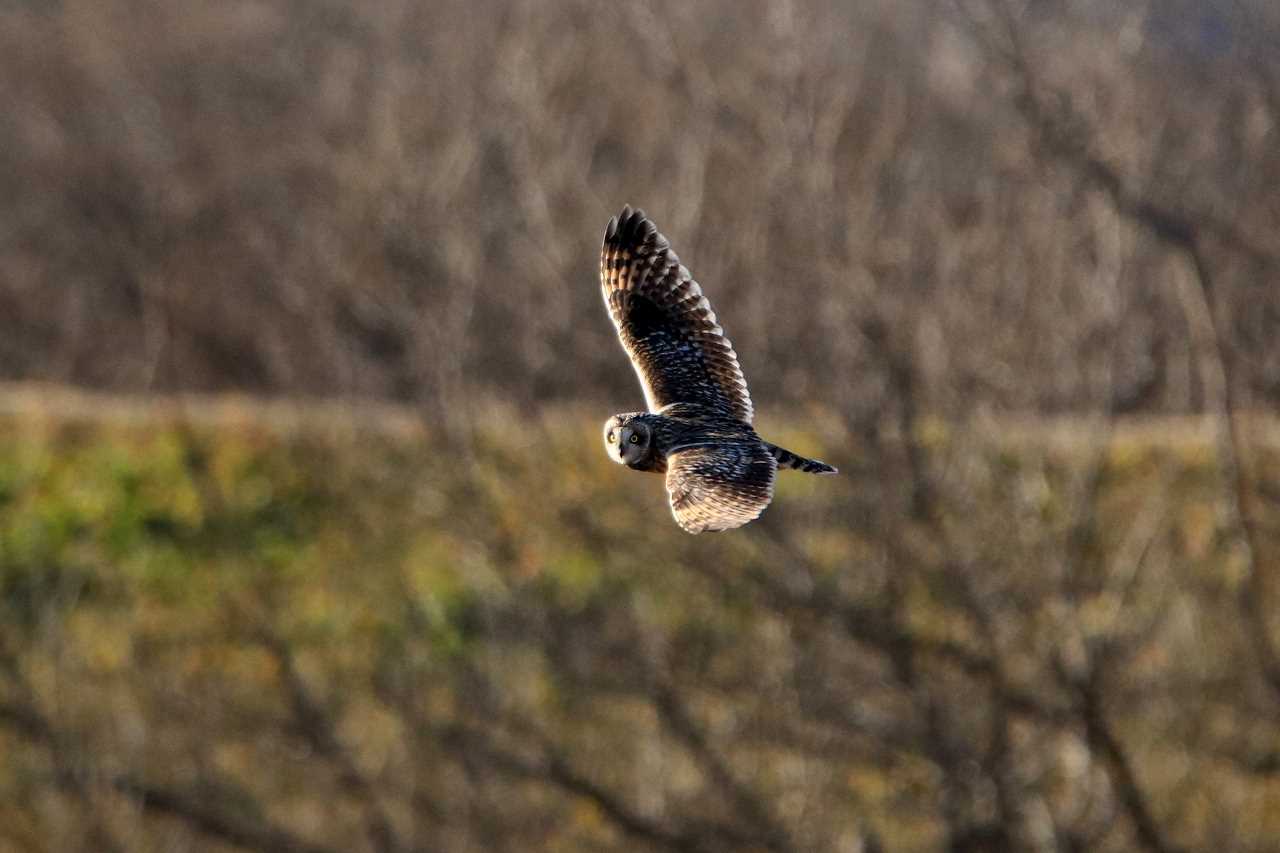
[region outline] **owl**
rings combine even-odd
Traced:
[[[604,425],[605,449],[612,460],[636,470],[664,474],[671,508],[677,524],[689,533],[731,530],[758,518],[771,501],[776,472],[780,467],[821,474],[837,473],[833,466],[798,455],[762,439],[752,427],[753,407],[735,352],[703,293],[665,239],[643,212],[626,206],[606,227],[599,269],[604,301],[642,386],[649,411],[615,414]]]

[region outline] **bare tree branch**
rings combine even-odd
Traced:
[[[651,673],[651,698],[662,720],[692,753],[717,786],[756,831],[758,842],[770,850],[787,851],[796,849],[783,825],[776,820],[760,797],[745,784],[735,777],[724,758],[715,748],[692,717],[679,692],[660,675]]]
[[[441,741],[455,750],[481,755],[493,766],[507,773],[535,781],[548,781],[565,792],[592,802],[612,824],[629,837],[667,849],[689,853],[702,853],[713,848],[698,838],[671,828],[640,814],[628,805],[624,799],[583,775],[573,767],[567,757],[544,739],[542,746],[543,755],[540,760],[534,760],[499,746],[488,736],[461,723],[438,728],[437,734]]]
[[[314,697],[298,671],[292,649],[284,639],[265,623],[259,630],[259,640],[277,662],[282,682],[288,696],[299,732],[317,752],[337,767],[341,784],[364,803],[369,836],[376,848],[387,853],[397,853],[405,848],[389,817],[381,805],[378,793],[339,738],[329,714]]]
[[[1122,744],[1108,723],[1102,703],[1102,692],[1095,661],[1090,676],[1077,682],[1077,687],[1086,738],[1092,749],[1102,757],[1113,786],[1126,813],[1132,821],[1139,842],[1144,849],[1157,853],[1174,853],[1180,849],[1167,840],[1159,822],[1154,815],[1133,769],[1132,764]]]
[[[334,848],[308,841],[263,819],[250,818],[220,807],[208,797],[183,792],[174,787],[144,780],[125,772],[105,772],[102,777],[111,788],[130,799],[145,812],[177,819],[193,829],[221,842],[245,849],[270,853],[334,853]],[[70,743],[68,735],[56,730],[45,717],[30,705],[0,704],[0,722],[20,732],[28,739],[40,743],[50,752],[56,768],[56,779],[59,786],[70,789],[80,798],[86,795],[84,784],[66,765],[69,756],[84,750]],[[115,850],[124,848],[99,834],[96,840]]]

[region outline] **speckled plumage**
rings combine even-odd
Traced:
[[[663,406],[674,402],[694,403],[749,424],[753,421],[753,409],[737,356],[700,288],[664,238],[642,212],[625,206],[620,216],[610,221],[601,254],[601,278],[604,298],[623,344],[639,375],[650,411],[657,411]]]
[[[634,469],[665,474],[672,511],[677,523],[689,533],[728,530],[756,519],[771,502],[776,471],[780,466],[813,473],[835,473],[834,467],[800,456],[763,440],[751,426],[754,412],[737,356],[702,291],[645,213],[627,207],[607,225],[599,268],[604,300],[639,379],[650,411],[614,415],[605,424],[606,449],[613,459]]]

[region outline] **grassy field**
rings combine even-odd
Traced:
[[[1280,833],[1280,746],[1276,696],[1245,614],[1275,544],[1265,523],[1259,552],[1249,552],[1222,484],[1213,422],[921,424],[918,436],[852,436],[819,412],[764,434],[841,466],[839,478],[783,476],[775,504],[759,522],[733,534],[687,537],[670,520],[661,481],[610,464],[599,443],[604,411],[575,406],[534,413],[495,407],[483,426],[437,433],[400,408],[272,403],[236,398],[132,401],[37,387],[6,388],[0,403],[0,850],[575,850],[1059,849],[1267,849]],[[1280,493],[1280,426],[1260,419],[1249,426],[1248,475],[1265,507]]]

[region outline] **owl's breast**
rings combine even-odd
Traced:
[[[635,461],[627,463],[627,467],[637,471],[654,473],[665,474],[667,470],[667,463],[666,454],[656,449],[644,457]]]

